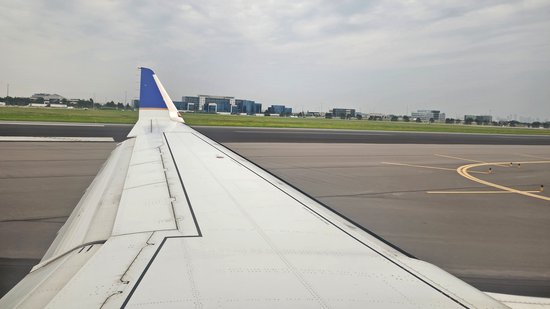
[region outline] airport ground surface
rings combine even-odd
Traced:
[[[197,130],[215,140],[224,143],[247,143],[251,142],[290,143],[369,143],[392,144],[468,144],[491,145],[550,145],[550,135],[512,135],[490,134],[451,133],[411,132],[373,131],[346,130],[278,128],[224,127],[193,127]],[[117,124],[95,124],[18,122],[0,121],[0,136],[56,136],[79,137],[112,137],[117,142],[123,141],[131,129],[133,125]]]
[[[467,134],[416,133],[239,128],[203,128],[198,129],[290,183],[412,255],[437,265],[483,290],[498,292],[550,297],[550,188],[540,193],[540,185],[550,183],[550,138],[537,136],[516,137]],[[39,260],[116,143],[0,142],[0,261],[0,295],[2,295]],[[0,136],[111,136],[118,142],[129,130],[131,126],[86,126],[9,124],[1,123]]]

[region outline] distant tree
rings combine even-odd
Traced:
[[[403,121],[405,122],[409,122],[410,121],[410,117],[405,115],[404,117],[403,115]]]
[[[362,120],[363,118],[362,114],[357,114],[356,117],[357,120]]]
[[[416,118],[416,122],[419,123],[423,122],[422,121],[421,118]]]
[[[325,116],[326,119],[332,119],[333,117],[334,116],[330,113],[326,113]]]
[[[3,99],[6,104],[6,105],[10,105],[25,106],[31,103],[32,103],[31,99],[26,97],[12,97],[8,96]]]
[[[509,126],[511,127],[515,127],[520,124],[519,121],[513,120],[509,122]]]
[[[451,118],[446,118],[445,121],[446,124],[453,124],[455,123],[455,119]]]
[[[435,119],[434,118],[430,118],[429,121],[430,123],[434,123],[435,121]]]
[[[104,107],[105,105],[105,107],[114,108],[116,107],[116,103],[115,105],[114,101],[110,101],[110,102],[105,103]]]
[[[463,121],[460,119],[456,119],[455,122],[457,124],[459,124]]]
[[[390,121],[398,121],[398,117],[394,115],[392,115],[390,119]]]
[[[126,107],[124,108],[128,110],[132,108],[131,107],[128,102],[125,106]]]
[[[97,103],[93,103],[93,108],[100,109],[102,107],[101,104]]]
[[[538,121],[536,121],[532,123],[531,126],[531,127],[535,128],[539,128],[541,125],[542,124]]]
[[[270,112],[266,110],[264,113],[264,116],[271,116]]]
[[[543,122],[543,127],[546,128],[550,128],[550,122],[545,122],[544,124]]]
[[[87,101],[79,99],[76,103],[75,106],[79,108],[83,108],[92,107],[90,106],[92,105],[88,106],[89,101]]]
[[[471,125],[473,123],[473,119],[471,118],[467,118],[464,120],[464,124]]]
[[[117,109],[124,109],[124,104],[119,102],[118,104],[117,102]]]

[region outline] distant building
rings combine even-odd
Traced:
[[[235,97],[222,96],[204,95],[198,95],[199,103],[199,110],[208,112],[212,112],[231,113],[231,106],[235,105]]]
[[[240,114],[242,113],[250,115],[261,113],[262,105],[251,100],[234,99],[236,97],[224,96],[202,95],[196,96],[183,96],[181,101],[173,102],[178,110],[189,111],[199,111],[217,113],[229,113]]]
[[[468,122],[485,123],[491,123],[492,121],[492,116],[488,115],[465,115],[464,118],[464,122]]]
[[[322,117],[323,115],[323,113],[314,111],[307,111],[305,116],[308,117]]]
[[[198,97],[188,96],[183,96],[181,102],[174,102],[175,105],[178,110],[189,111],[198,111],[199,109],[199,99]]]
[[[262,108],[262,104],[251,100],[237,99],[235,101],[235,108],[234,113],[241,114],[253,115],[256,114],[261,113]]]
[[[267,110],[268,113],[278,115],[286,115],[288,116],[292,114],[292,108],[288,107],[287,107],[284,105],[271,105]]]
[[[411,113],[411,117],[415,119],[420,119],[424,122],[428,122],[432,119],[436,122],[444,122],[446,117],[445,113],[442,113],[438,110],[418,110],[417,112],[413,112]]]
[[[57,103],[65,99],[63,96],[56,94],[38,93],[31,95],[31,99],[37,99],[41,98],[43,99],[45,103]]]
[[[333,110],[329,110],[329,114],[330,112],[334,118],[352,118],[356,117],[356,110],[354,109],[336,108],[331,109]]]

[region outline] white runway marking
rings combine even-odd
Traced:
[[[36,126],[34,125],[49,126],[68,126],[89,127],[105,127],[105,125],[103,124],[87,123],[55,122],[23,121],[0,121],[0,124],[19,125],[31,125]]]
[[[40,137],[18,136],[0,136],[0,142],[114,142],[114,139],[111,137]]]

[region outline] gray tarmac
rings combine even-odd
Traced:
[[[370,131],[348,130],[308,129],[282,128],[255,128],[233,127],[213,127],[193,126],[196,130],[219,142],[226,143],[242,143],[259,142],[282,143],[363,143],[386,144],[465,144],[488,145],[550,145],[550,135],[522,135],[488,134],[443,133],[421,132]]]
[[[55,238],[56,234],[68,217],[94,178],[116,144],[112,142],[103,143],[99,142],[88,143],[74,142],[0,142],[0,295],[3,295],[29,272],[32,267],[37,264]]]
[[[216,128],[211,136],[242,155],[412,255],[435,264],[485,291],[550,297],[550,201],[513,193],[455,193],[469,191],[496,191],[495,189],[465,178],[456,172],[456,167],[476,161],[491,162],[511,162],[544,161],[540,163],[506,166],[483,166],[472,170],[485,173],[491,167],[492,174],[472,174],[481,179],[520,190],[535,192],[550,180],[550,154],[550,146],[527,146],[517,141],[511,145],[442,145],[420,133],[416,144],[371,143],[357,138],[356,131],[335,131],[325,139],[331,143],[315,143],[310,140],[323,141],[317,130],[296,130],[275,143],[266,138],[262,144],[257,142],[260,136],[269,137],[272,133],[234,133],[241,136],[257,136],[243,142],[231,142],[229,135],[219,135],[223,128]],[[5,293],[37,263],[115,145],[115,143],[0,142],[0,283],[0,296]],[[33,130],[50,131],[44,126],[13,125],[8,132],[0,124],[0,135],[35,135]],[[45,136],[64,136],[75,128],[68,126],[55,126],[53,133]],[[102,136],[123,136],[130,126],[109,127],[110,133]],[[96,127],[85,127],[72,136],[98,136]],[[354,141],[350,143],[332,142],[336,137]],[[455,134],[446,134],[448,139],[461,139]],[[532,194],[550,197],[547,191]],[[428,193],[428,191],[450,192],[446,193]],[[417,135],[406,135],[408,139]]]
[[[23,122],[16,122],[0,121],[0,136],[24,136],[47,137],[55,137],[59,136],[64,137],[112,137],[117,143],[125,140],[133,125],[117,124],[104,124],[88,123],[86,124],[72,123]]]

